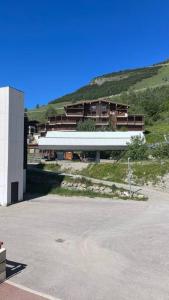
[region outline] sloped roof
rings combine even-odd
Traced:
[[[64,107],[68,107],[75,106],[80,104],[91,103],[100,102],[98,101],[102,102],[115,104],[127,107],[129,107],[129,105],[122,103],[114,102],[109,99],[101,98],[97,99],[91,100],[86,100],[78,101],[75,103],[69,104],[64,106]]]

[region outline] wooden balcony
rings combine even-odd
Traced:
[[[66,116],[69,117],[83,117],[84,113],[83,115],[83,112],[74,113],[70,113],[66,112]]]
[[[94,113],[96,114],[92,113],[87,113],[85,116],[85,117],[90,118],[109,118],[109,114],[98,114]]]
[[[78,120],[74,117],[73,119],[72,117],[70,118],[64,115],[63,116],[61,115],[62,116],[57,116],[49,118],[48,124],[52,126],[52,125],[67,124],[76,124]]]
[[[144,126],[144,116],[140,115],[130,115],[127,117],[123,117],[121,116],[117,118],[117,127],[118,125],[121,126]]]
[[[81,108],[77,107],[79,108],[73,108],[65,109],[65,112],[66,116],[75,117],[73,116],[78,117],[83,117],[84,113],[84,108],[83,107]]]

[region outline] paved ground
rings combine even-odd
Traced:
[[[43,293],[65,300],[169,300],[169,195],[162,192],[146,190],[151,198],[148,202],[120,201],[82,198],[63,198],[56,196],[50,196],[35,199],[5,208],[0,207],[0,237],[6,244],[8,260],[15,266],[9,273],[11,281]]]
[[[47,300],[48,298],[43,297],[33,293],[34,292],[29,292],[27,291],[12,285],[8,283],[5,283],[0,285],[0,300]]]

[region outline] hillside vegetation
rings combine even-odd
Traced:
[[[71,101],[73,102],[86,99],[90,100],[99,98],[118,94],[124,91],[126,91],[133,86],[138,82],[148,78],[150,78],[158,74],[158,73],[162,67],[163,66],[153,66],[155,67],[142,68],[134,70],[129,70],[111,73],[98,77],[91,81],[91,83],[79,89],[73,93],[64,96],[51,102],[52,104],[57,102],[58,100],[59,102],[66,101]]]
[[[164,135],[168,134],[169,130],[169,62],[168,61],[158,64],[149,67],[110,73],[94,78],[91,83],[79,89],[73,93],[64,96],[58,99],[51,101],[48,105],[39,107],[38,109],[30,110],[28,112],[29,119],[37,120],[44,123],[47,119],[46,112],[50,108],[54,109],[56,114],[63,113],[64,105],[70,104],[80,100],[99,99],[97,98],[106,97],[112,101],[126,103],[130,105],[130,113],[140,113],[145,115],[145,120],[147,136],[147,141],[151,143],[164,140]]]

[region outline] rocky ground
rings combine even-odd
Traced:
[[[122,199],[128,199],[131,197],[135,199],[136,200],[146,200],[145,196],[143,194],[134,192],[130,194],[129,190],[117,187],[115,184],[109,185],[101,183],[95,183],[91,181],[90,184],[88,182],[87,184],[79,182],[73,181],[72,182],[64,180],[61,184],[61,187],[72,190],[85,191],[90,191],[101,194],[101,195],[105,196],[114,197]]]

